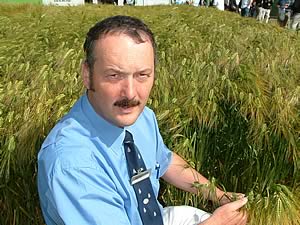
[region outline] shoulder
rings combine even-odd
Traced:
[[[62,120],[58,122],[50,132],[46,138],[41,148],[45,148],[49,145],[53,144],[58,145],[73,145],[81,143],[85,140],[91,136],[91,129],[89,128],[88,121],[79,121],[82,119],[76,118],[77,117],[67,115],[66,117],[62,118]]]
[[[91,137],[91,131],[75,118],[73,117],[66,117],[61,120],[51,131],[45,140],[42,146],[38,155],[38,161],[40,165],[47,167],[49,171],[53,171],[58,168],[63,169],[73,168],[88,167],[96,167],[97,163],[94,163],[94,149],[95,147],[92,142]]]

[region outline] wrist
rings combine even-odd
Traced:
[[[218,203],[221,198],[224,197],[225,193],[226,194],[225,192],[221,190],[216,187],[215,188],[214,190],[206,190],[206,199],[207,199],[215,203]]]

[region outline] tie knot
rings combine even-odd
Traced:
[[[126,129],[125,134],[124,143],[134,143],[132,134],[128,131]]]

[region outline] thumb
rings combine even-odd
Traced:
[[[239,209],[245,205],[247,203],[248,199],[247,197],[243,197],[243,198],[237,200],[233,202],[226,204],[232,211],[235,211]]]

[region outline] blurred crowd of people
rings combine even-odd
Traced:
[[[300,30],[300,0],[279,0],[274,2],[274,0],[176,0],[175,4],[187,4],[197,6],[205,6],[207,7],[212,6],[217,8],[221,10],[227,10],[235,12],[239,14],[244,17],[255,17],[258,21],[268,23],[270,18],[271,10],[274,9],[273,5],[276,4],[275,8],[278,12],[277,20],[280,26],[289,28],[295,30]]]

